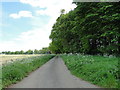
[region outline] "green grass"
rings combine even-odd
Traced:
[[[66,65],[73,75],[74,75],[82,79],[90,82],[101,87],[106,88],[118,88],[119,77],[118,72],[119,71],[118,68],[118,60],[120,60],[120,57],[108,57],[98,56],[82,55],[61,55],[61,56],[63,59]]]
[[[0,63],[0,90],[2,89],[2,77],[1,79],[2,75],[2,65]]]
[[[2,66],[2,88],[8,87],[7,86],[17,82],[21,80],[25,77],[31,72],[38,68],[42,65],[48,61],[55,56],[53,55],[44,55],[46,56],[42,56],[30,57],[30,58],[17,61],[15,61],[12,63],[6,64]]]

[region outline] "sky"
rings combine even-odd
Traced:
[[[5,51],[18,51],[22,50],[26,51],[30,49],[32,50],[37,49],[41,49],[44,47],[48,47],[51,41],[49,38],[49,36],[51,32],[53,24],[57,21],[56,20],[60,15],[60,10],[64,8],[67,14],[70,10],[72,10],[77,6],[71,2],[74,0],[1,0],[0,3],[0,20],[3,22],[0,22],[0,52]]]

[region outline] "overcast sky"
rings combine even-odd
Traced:
[[[0,23],[0,51],[10,51],[25,50],[32,49],[32,50],[36,49],[40,49],[43,47],[47,47],[51,41],[50,39],[49,41],[49,36],[53,25],[60,14],[60,10],[63,9],[67,10],[65,11],[67,12],[75,8],[77,6],[73,4],[72,5],[72,0],[19,0],[12,2],[12,0],[10,0],[11,2],[7,2],[8,0],[5,2],[0,2],[0,9],[2,6],[2,10],[0,10],[0,18],[2,18],[2,23]]]

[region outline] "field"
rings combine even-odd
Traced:
[[[12,59],[14,60],[10,63],[4,63],[2,66],[2,74],[0,71],[0,75],[2,75],[2,79],[1,78],[0,81],[2,80],[2,81],[0,84],[0,89],[17,82],[21,80],[25,77],[31,72],[38,68],[42,65],[44,64],[52,58],[54,57],[54,55],[9,55],[6,57],[5,55],[5,59],[3,59],[1,60],[9,61],[9,56],[11,60]],[[13,56],[13,58],[11,57]]]
[[[120,60],[120,57],[106,57],[100,56],[84,55],[61,55],[61,56],[63,59],[68,68],[71,72],[74,75],[80,78],[82,78],[82,79],[90,82],[101,87],[110,88],[118,88],[119,84],[118,86],[119,80],[119,76],[118,72],[119,74],[118,60]]]
[[[39,56],[43,56],[43,54],[34,54],[32,55],[0,55],[0,65],[2,63],[3,64],[13,61],[22,59],[32,57]]]

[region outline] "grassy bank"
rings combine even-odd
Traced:
[[[15,61],[11,63],[6,64],[2,66],[2,88],[3,88],[11,84],[16,83],[16,82],[21,80],[31,72],[39,67],[48,61],[55,56],[53,55],[44,55],[46,56],[41,56],[31,57],[26,59]]]
[[[73,75],[74,75],[82,79],[90,82],[96,85],[107,88],[118,88],[118,82],[119,78],[118,73],[118,60],[120,60],[120,58],[116,57],[108,57],[98,56],[82,55],[64,55],[60,56],[62,57],[66,65]]]

